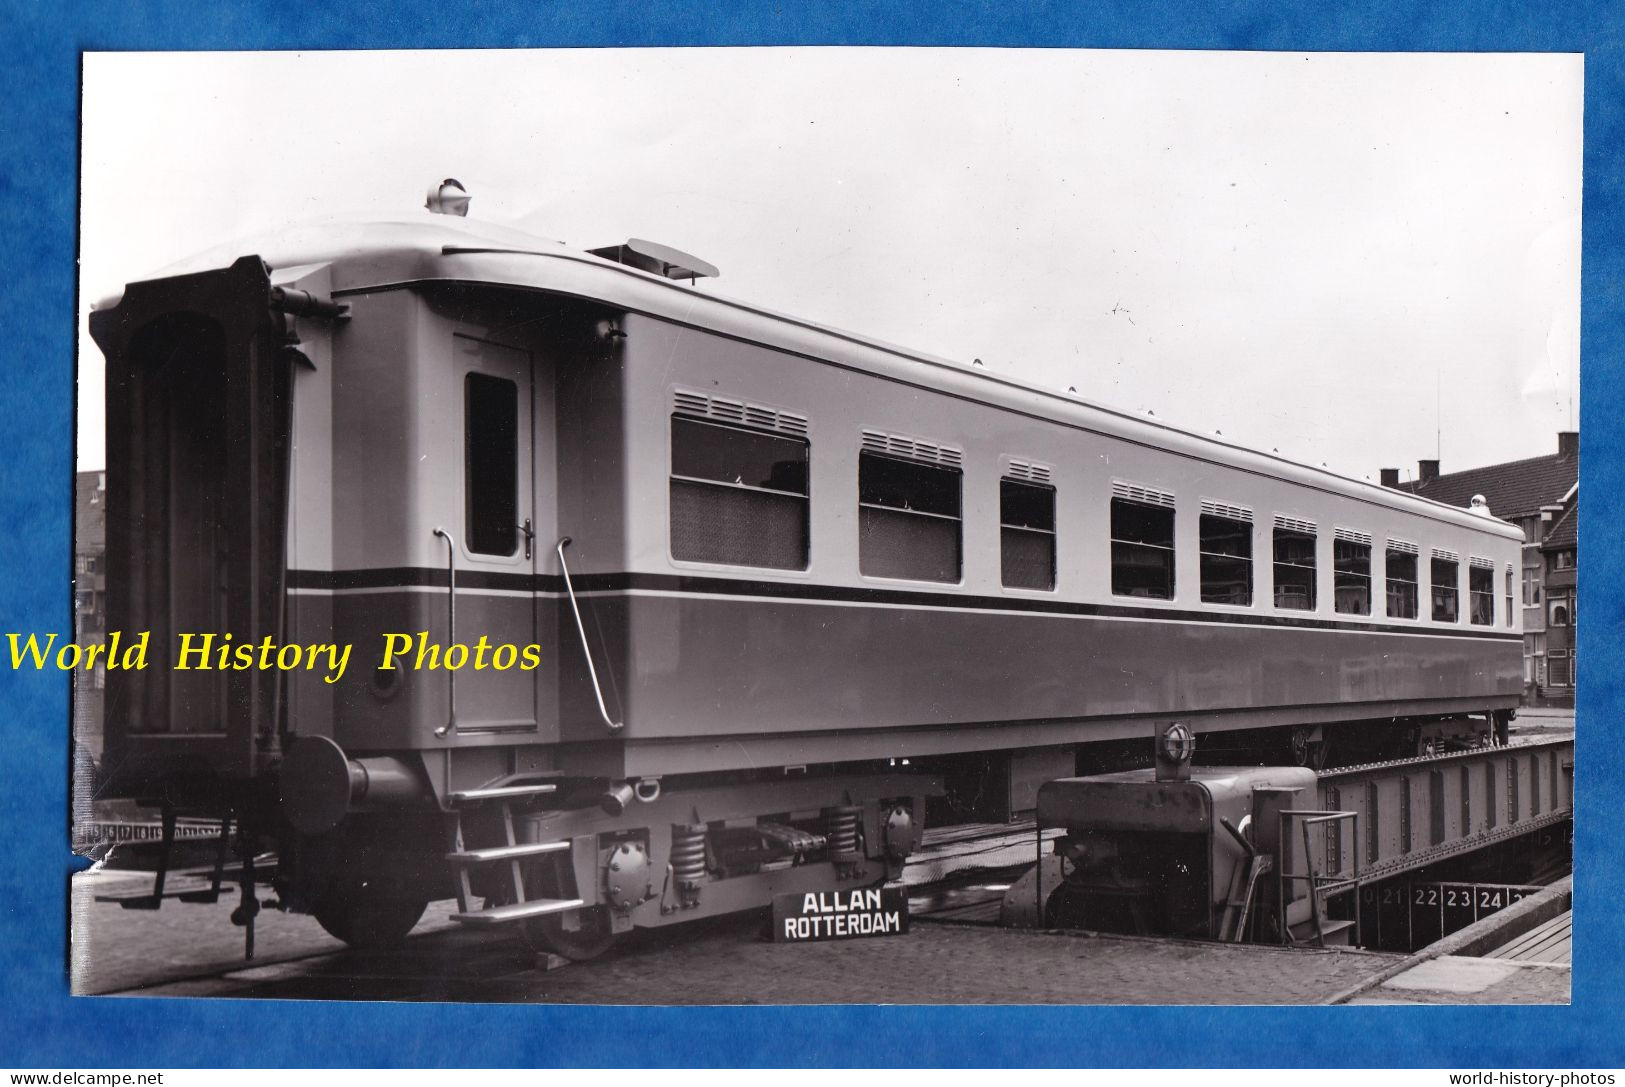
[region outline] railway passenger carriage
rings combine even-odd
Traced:
[[[588,253],[468,220],[432,215],[416,223],[313,230],[207,254],[97,310],[91,329],[108,358],[110,629],[153,630],[151,669],[109,674],[109,789],[239,821],[246,847],[276,841],[280,899],[356,943],[402,936],[429,901],[456,889],[466,923],[513,921],[564,954],[593,955],[618,931],[761,904],[777,893],[895,877],[931,812],[1009,816],[1047,778],[1175,716],[1212,743],[1280,743],[1310,762],[1332,747],[1464,740],[1510,714],[1520,693],[1520,629],[1510,592],[1521,536],[1484,512],[1453,509],[717,297],[692,282],[715,269],[673,250],[641,241]],[[231,631],[237,640],[356,646],[348,674],[173,671],[164,655],[181,631]],[[445,667],[449,646],[541,645],[540,668]],[[411,636],[404,666],[378,668],[386,632]]]

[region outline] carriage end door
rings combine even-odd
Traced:
[[[528,351],[460,334],[453,339],[461,417],[464,508],[458,545],[455,641],[469,646],[469,661],[457,672],[456,711],[460,736],[537,730],[537,673],[510,659],[507,646],[524,647],[537,642],[534,579],[542,537],[538,534],[533,476],[535,425],[533,359]],[[477,644],[482,635],[486,641],[482,667],[476,668]]]

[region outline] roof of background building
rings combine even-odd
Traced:
[[[1577,549],[1578,502],[1577,497],[1551,526],[1540,544],[1543,550]]]
[[[1544,456],[1440,475],[1426,482],[1406,481],[1398,489],[1453,506],[1468,507],[1474,495],[1483,495],[1496,518],[1509,519],[1538,512],[1542,506],[1560,503],[1578,480],[1578,457],[1553,454]]]

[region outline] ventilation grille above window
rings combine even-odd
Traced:
[[[1011,460],[1007,472],[1008,478],[1031,481],[1036,483],[1047,484],[1051,483],[1051,469],[1045,466],[1018,460]]]
[[[1495,566],[1495,562],[1491,559],[1474,556],[1470,560],[1470,565],[1475,568],[1494,570]]]
[[[766,430],[771,430],[806,437],[809,420],[804,416],[751,403],[694,393],[679,391],[675,395],[674,410],[679,414],[694,416]]]
[[[1412,555],[1419,555],[1419,548],[1417,544],[1402,540],[1390,539],[1387,544],[1387,549],[1391,551]]]
[[[953,448],[894,434],[865,430],[862,433],[862,448],[866,451],[955,468],[960,468],[962,461],[962,451]]]
[[[1277,514],[1274,519],[1276,529],[1284,529],[1311,535],[1317,534],[1318,528],[1316,523]]]
[[[1134,484],[1118,481],[1113,481],[1113,497],[1143,504],[1171,508],[1175,507],[1175,498],[1173,494]]]
[[[1246,508],[1203,499],[1200,510],[1203,514],[1216,516],[1249,523],[1253,522],[1253,510]]]
[[[1459,562],[1459,555],[1451,551],[1434,548],[1431,552],[1432,558],[1442,560],[1453,562]]]
[[[1371,534],[1340,527],[1335,529],[1335,536],[1337,540],[1359,544],[1369,547],[1373,542]]]

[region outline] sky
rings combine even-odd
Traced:
[[[473,195],[470,214],[589,249],[640,236],[691,252],[722,269],[702,289],[945,357],[1084,398],[1361,478],[1438,455],[1447,471],[1556,452],[1556,431],[1577,428],[1583,58],[1573,54],[1373,54],[803,48],[326,53],[87,54],[84,65],[78,466],[104,467],[102,360],[84,328],[90,305],[172,262],[236,237],[320,219],[388,220],[417,214],[430,184],[456,176]]]

